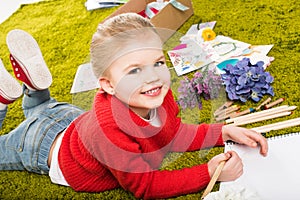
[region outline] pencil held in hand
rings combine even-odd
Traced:
[[[202,195],[201,199],[204,199],[205,197],[206,196],[211,192],[218,178],[219,177],[226,162],[227,161],[221,161],[215,171],[210,181]]]

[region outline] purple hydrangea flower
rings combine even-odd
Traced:
[[[226,90],[229,99],[234,100],[239,100],[245,103],[249,98],[256,102],[257,102],[264,96],[262,95],[268,94],[274,96],[274,92],[271,84],[274,80],[274,79],[269,72],[265,72],[262,61],[256,63],[256,64],[252,65],[249,58],[244,58],[239,61],[234,65],[228,64],[224,69],[225,73],[221,75],[223,82],[226,88]]]

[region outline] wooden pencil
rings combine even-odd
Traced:
[[[291,119],[287,120],[274,123],[266,125],[264,125],[257,128],[271,128],[277,126],[285,125],[291,123],[298,122],[300,118],[293,118],[295,119]]]
[[[277,113],[270,115],[268,115],[260,117],[253,118],[242,120],[234,121],[233,125],[240,126],[240,125],[244,125],[248,124],[262,121],[266,120],[273,119],[281,117],[290,115],[293,112],[288,111],[287,112],[283,112]]]
[[[279,110],[279,106],[277,110],[277,108],[270,109],[268,113],[268,110],[264,111],[261,111],[261,113],[256,113],[256,115],[250,115],[243,117],[234,119],[233,123],[236,123],[242,121],[246,121],[248,120],[262,118],[268,116],[274,116],[278,115],[280,113],[286,112],[290,112],[296,109],[298,107],[296,106],[290,106],[286,107],[281,107]],[[270,120],[272,117],[269,117]]]
[[[265,106],[267,104],[271,101],[271,97],[268,98],[262,103],[257,107],[255,108],[256,110],[257,111],[261,109],[261,107]]]
[[[226,102],[215,111],[214,114],[220,112],[220,111],[225,109],[232,105],[233,103],[233,101],[228,101]]]
[[[296,106],[292,106],[285,105],[278,107],[269,109],[267,110],[256,112],[248,114],[241,116],[228,119],[224,122],[226,122],[226,124],[233,123],[235,121],[244,119],[249,118],[247,119],[258,117],[260,117],[277,113],[286,111],[290,111],[295,109],[298,107]]]
[[[285,100],[284,98],[279,98],[279,99],[264,106],[265,109],[268,109],[278,104],[279,104]]]
[[[234,105],[230,107],[222,110],[213,114],[215,115],[213,116],[218,117],[223,117],[230,114],[231,113],[240,109],[240,106]]]
[[[226,123],[231,123],[237,120],[249,118],[255,118],[253,117],[263,116],[276,113],[280,112],[288,108],[290,106],[286,105],[284,105],[279,107],[268,109],[270,110],[265,110],[257,112],[252,113],[245,115],[233,118],[226,120]]]
[[[217,180],[220,175],[220,173],[221,173],[226,161],[221,161],[217,167],[210,181],[202,195],[201,199],[204,199],[212,190]]]
[[[230,119],[233,118],[234,118],[245,115],[251,113],[252,113],[256,110],[252,108],[248,108],[248,109],[238,112],[234,113],[230,115]]]
[[[293,118],[295,119],[286,120],[284,121],[271,124],[258,127],[253,128],[251,129],[257,132],[262,133],[269,132],[273,130],[278,130],[286,128],[290,128],[291,127],[300,125],[300,118]]]

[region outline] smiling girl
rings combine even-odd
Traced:
[[[15,150],[8,149],[6,141],[17,144],[19,135],[14,136],[18,131],[13,131],[0,137],[0,170],[26,170],[38,173],[49,173],[52,182],[72,187],[75,191],[96,192],[101,192],[121,187],[125,190],[130,191],[135,197],[147,199],[156,198],[165,198],[198,192],[205,188],[219,163],[223,160],[227,161],[218,180],[223,181],[230,181],[239,177],[243,171],[242,161],[235,152],[228,152],[215,156],[207,163],[177,170],[160,170],[161,163],[168,152],[181,152],[192,151],[215,146],[222,146],[227,139],[253,147],[260,145],[262,154],[267,155],[267,144],[266,139],[254,131],[242,128],[220,124],[209,124],[191,125],[182,123],[178,116],[179,110],[170,88],[170,74],[165,62],[161,41],[157,31],[148,20],[136,14],[130,13],[116,16],[99,25],[97,30],[92,39],[91,49],[91,61],[94,72],[99,81],[101,87],[95,96],[93,105],[91,110],[84,113],[77,108],[67,104],[60,104],[50,97],[47,88],[33,87],[34,80],[30,79],[30,75],[34,70],[23,63],[22,56],[18,56],[12,45],[8,45],[12,55],[13,63],[30,72],[24,80],[24,98],[31,99],[42,97],[36,94],[43,94],[43,100],[33,106],[33,108],[45,106],[26,118],[23,124],[29,127],[25,135],[25,142],[29,149],[22,149],[23,153]],[[68,119],[69,122],[61,123],[60,128],[45,128],[46,124],[40,121],[43,117],[59,122]],[[2,84],[4,80],[12,79],[8,74],[1,77],[1,97],[8,99],[9,93]],[[12,96],[8,101],[2,101],[4,119],[6,110],[5,105],[15,100],[18,95]],[[29,159],[31,154],[37,155],[37,163]],[[62,120],[56,120],[56,113],[61,113]],[[40,143],[45,146],[33,148],[29,148]],[[18,168],[10,167],[12,163],[18,163]],[[46,72],[42,74],[47,74],[47,68],[41,68]],[[13,82],[14,87],[17,88],[17,83]],[[22,165],[28,163],[29,168]],[[15,39],[10,43],[17,43]],[[40,137],[33,137],[36,133]],[[13,161],[11,157],[18,158]]]

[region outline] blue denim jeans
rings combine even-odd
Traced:
[[[13,130],[7,134],[0,136],[0,170],[25,170],[36,173],[43,174],[49,174],[49,168],[47,163],[51,145],[58,134],[68,127],[69,124],[78,116],[83,113],[83,110],[70,104],[66,103],[58,102],[54,99],[50,97],[50,94],[48,89],[40,91],[30,91],[24,87],[24,92],[22,106],[26,119]],[[1,126],[6,114],[7,110],[0,111],[0,126]]]

